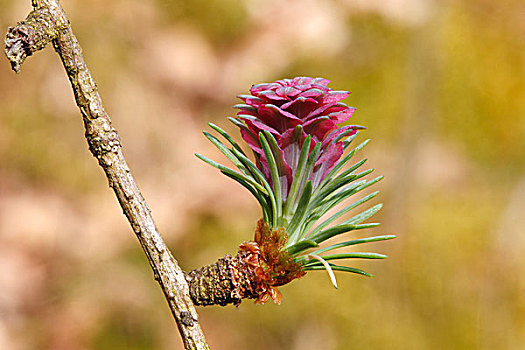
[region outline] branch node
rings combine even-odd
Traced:
[[[190,312],[181,312],[180,316],[183,324],[188,327],[192,327],[194,324],[194,322],[199,321],[193,317]]]

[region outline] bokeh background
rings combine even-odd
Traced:
[[[354,262],[377,276],[369,279],[355,275],[339,275],[339,291],[332,288],[325,273],[315,272],[283,288],[283,305],[256,306],[248,300],[239,307],[199,308],[202,324],[212,349],[523,349],[525,342],[525,5],[521,0],[473,0],[441,1],[419,0],[63,0],[64,5],[121,140],[127,160],[167,242],[185,270],[211,263],[224,254],[233,253],[240,242],[250,239],[260,211],[248,192],[193,156],[197,152],[225,161],[200,133],[210,120],[238,135],[225,117],[234,115],[235,95],[246,92],[251,84],[300,75],[319,76],[332,80],[332,88],[354,91],[347,102],[358,109],[350,122],[369,127],[358,139],[372,138],[362,154],[385,179],[375,186],[385,207],[376,218],[384,225],[354,236],[396,233],[397,240],[371,244],[366,249],[389,254],[388,260]],[[20,74],[14,75],[5,56],[0,57],[0,350],[39,349],[182,349],[181,341],[162,294],[102,172],[86,147],[82,122],[59,59],[50,47],[27,60]],[[30,12],[30,0],[0,0],[0,26],[3,32]]]

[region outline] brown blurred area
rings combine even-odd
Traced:
[[[248,300],[239,307],[198,309],[211,349],[523,349],[525,342],[525,58],[525,3],[520,0],[468,0],[446,1],[414,0],[192,0],[66,0],[62,1],[123,145],[125,156],[167,242],[185,270],[199,267],[235,250],[238,244],[251,238],[260,211],[248,192],[193,156],[196,152],[226,162],[200,132],[210,120],[238,136],[226,117],[234,115],[235,95],[246,93],[251,84],[300,75],[326,77],[333,88],[354,91],[347,103],[358,108],[350,122],[368,127],[358,139],[373,139],[363,152],[376,172],[387,177],[377,185],[384,207],[376,219],[384,224],[360,236],[396,233],[397,239],[360,248],[389,254],[389,260],[353,263],[377,275],[372,279],[338,274],[339,290],[332,289],[327,276],[317,271],[283,288],[283,305],[255,306]],[[103,174],[86,147],[82,122],[60,61],[50,47],[27,60],[20,74],[14,75],[4,54],[0,59],[0,350],[42,349],[182,349],[180,338],[161,292]],[[0,0],[0,21],[3,32],[30,12],[30,0]]]

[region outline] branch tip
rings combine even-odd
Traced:
[[[58,33],[56,22],[49,9],[45,7],[41,7],[29,13],[25,20],[21,21],[14,27],[9,27],[5,40],[5,53],[13,69],[17,74],[20,70],[22,65],[27,57],[32,55],[35,52],[42,49],[50,42],[57,37]]]

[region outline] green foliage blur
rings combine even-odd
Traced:
[[[388,260],[356,262],[376,278],[338,274],[339,290],[333,289],[325,273],[315,271],[283,288],[283,304],[258,306],[246,300],[240,306],[199,308],[201,322],[212,349],[522,349],[525,342],[525,114],[525,23],[522,0],[395,1],[365,0],[173,0],[62,1],[111,118],[120,135],[126,157],[162,233],[184,270],[209,264],[225,254],[234,254],[240,242],[251,239],[260,211],[248,192],[192,156],[197,152],[224,161],[201,134],[209,120],[238,135],[225,118],[235,114],[236,95],[246,93],[251,84],[302,75],[328,78],[332,88],[354,92],[346,102],[358,109],[350,122],[368,127],[357,140],[373,139],[361,154],[384,180],[372,188],[382,190],[378,200],[386,204],[376,218],[383,225],[355,237],[396,233],[397,240],[376,243],[368,249],[390,255]],[[182,343],[161,292],[103,174],[87,149],[82,122],[60,61],[50,47],[28,59],[16,76],[2,54],[0,67],[0,349],[182,349]],[[0,1],[0,22],[4,30],[28,15],[31,1],[5,0]]]

